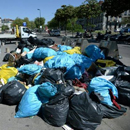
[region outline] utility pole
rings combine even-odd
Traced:
[[[40,27],[41,25],[41,10],[40,9],[36,9],[39,10],[40,17],[39,18],[39,29],[41,33]]]

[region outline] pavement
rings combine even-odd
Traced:
[[[0,123],[0,130],[63,130],[63,128],[59,127],[54,127],[44,122],[40,117],[36,116],[35,116],[31,118],[23,118],[17,119],[19,118],[14,118],[15,112],[16,105],[12,106],[11,106],[0,104],[0,116],[1,114]],[[130,107],[128,107],[124,106],[127,108],[127,112],[123,115],[117,118],[113,119],[103,119],[101,123],[102,124],[98,126],[96,130],[130,130],[130,122],[129,124],[130,118]],[[17,45],[14,43],[10,43],[12,44],[7,44],[3,46],[1,46],[0,61],[0,67],[3,63],[2,61],[3,59],[3,58],[7,52],[7,50],[9,51],[14,50]],[[125,64],[130,66],[130,60],[129,56],[127,57],[122,57],[124,58],[120,60]],[[129,47],[128,45],[127,49]]]

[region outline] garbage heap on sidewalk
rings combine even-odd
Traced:
[[[90,129],[92,130],[96,129],[101,122],[103,118],[116,118],[124,114],[128,110],[120,104],[130,106],[130,67],[126,66],[118,60],[111,57],[106,57],[103,52],[98,46],[94,45],[90,45],[85,48],[83,55],[79,46],[71,47],[72,46],[60,45],[54,44],[54,41],[50,39],[44,39],[40,40],[35,38],[31,38],[22,42],[13,50],[9,53],[5,55],[3,61],[7,62],[0,67],[0,102],[4,104],[11,105],[17,105],[17,110],[14,116],[16,118],[22,118],[29,117],[37,115],[41,117],[44,121],[51,125],[55,126],[60,127],[66,124],[70,126],[75,129],[84,130]]]

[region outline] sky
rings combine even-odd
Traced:
[[[23,18],[28,17],[30,21],[35,19],[36,17],[40,17],[40,11],[41,11],[41,17],[44,17],[45,19],[45,24],[53,18],[57,9],[61,8],[61,5],[71,5],[75,7],[80,5],[86,0],[0,0],[0,16],[2,19],[7,18],[15,20],[18,17],[22,19],[25,19]],[[39,9],[41,9],[40,10],[36,10]]]

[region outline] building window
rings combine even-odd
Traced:
[[[124,15],[127,15],[127,11],[126,12],[125,10]]]

